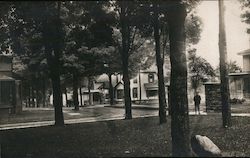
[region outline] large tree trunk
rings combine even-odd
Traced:
[[[78,77],[76,73],[73,73],[73,101],[75,109],[77,112],[79,110],[79,106],[78,93]]]
[[[64,121],[62,107],[62,96],[60,82],[60,77],[58,73],[54,75],[53,75],[51,79],[52,80],[53,96],[53,104],[55,111],[54,109],[55,117],[55,125],[62,126],[60,125],[64,125]]]
[[[130,40],[130,36],[128,24],[128,17],[126,17],[126,6],[125,8],[126,2],[122,1],[121,2],[121,13],[120,17],[121,23],[122,44],[122,69],[123,73],[124,91],[125,109],[125,119],[132,119],[131,99],[130,88],[130,84],[128,66],[128,62],[129,54],[128,56],[129,50]]]
[[[155,5],[154,3],[154,21],[153,25],[154,29],[155,49],[156,53],[156,60],[158,72],[158,88],[159,106],[159,114],[160,124],[165,123],[167,122],[166,117],[166,98],[165,87],[164,78],[163,65],[163,61],[164,61],[161,54],[160,45],[159,25],[158,15],[159,17],[158,8],[159,10],[157,2]]]
[[[219,44],[220,62],[220,70],[221,90],[222,108],[222,113],[223,127],[225,127],[226,128],[231,126],[231,107],[229,102],[230,96],[229,88],[227,64],[226,65],[227,59],[227,55],[226,36],[225,30],[224,15],[224,2],[223,0],[219,0],[218,2],[219,8]]]
[[[186,9],[184,5],[179,1],[172,1],[170,2],[173,7],[169,8],[168,23],[169,27],[170,49],[171,73],[170,91],[171,119],[171,125],[172,147],[172,156],[177,157],[186,157],[191,156],[190,140],[188,107],[187,86],[187,66],[185,50],[185,31],[184,26],[186,15]]]
[[[112,81],[112,74],[108,74],[109,78],[109,95],[110,101],[110,105],[114,105],[114,95]]]
[[[61,69],[60,71],[61,65],[60,60],[62,51],[63,41],[62,23],[60,17],[60,13],[61,3],[60,1],[56,3],[58,4],[57,10],[57,14],[56,14],[51,17],[46,18],[43,24],[44,24],[43,35],[44,39],[43,39],[45,46],[45,51],[48,64],[50,72],[50,77],[52,82],[53,96],[53,102],[55,117],[55,125],[58,126],[62,126],[64,125],[64,121],[62,107],[62,96],[60,80],[60,75]],[[46,11],[50,11],[48,7],[47,6],[45,7]]]

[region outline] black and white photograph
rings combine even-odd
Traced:
[[[39,158],[132,157],[250,157],[250,4],[250,0],[101,0],[97,1],[0,1],[0,158]]]

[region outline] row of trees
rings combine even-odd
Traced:
[[[91,81],[91,77],[106,72],[109,76],[118,72],[123,74],[125,96],[126,118],[132,118],[131,109],[131,103],[129,83],[130,73],[128,73],[141,66],[141,64],[133,64],[142,56],[132,54],[139,54],[142,50],[138,51],[147,40],[155,41],[155,47],[157,59],[156,61],[159,73],[159,85],[162,89],[159,90],[160,109],[161,120],[165,118],[165,109],[166,105],[165,94],[163,75],[163,63],[164,55],[169,46],[167,18],[166,11],[170,5],[160,2],[155,3],[149,2],[135,2],[99,2],[66,2],[50,3],[40,2],[35,4],[19,2],[9,3],[2,3],[8,8],[3,16],[4,31],[3,33],[6,37],[4,41],[6,48],[2,47],[2,51],[6,51],[7,46],[11,48],[15,54],[21,55],[26,62],[28,70],[33,77],[26,76],[32,80],[38,77],[50,77],[52,82],[54,101],[53,105],[61,104],[61,94],[58,94],[61,88],[59,83],[60,77],[66,78],[70,75],[73,81],[73,94],[75,109],[78,110],[77,85],[81,76],[87,76]],[[190,13],[188,24],[188,35],[189,43],[196,43],[200,32],[199,19]],[[33,97],[34,90],[31,85],[31,92]],[[37,69],[41,69],[41,73],[37,74]],[[110,86],[110,93],[112,90],[112,86]],[[143,56],[148,59],[148,56]]]
[[[70,76],[73,83],[73,94],[75,109],[79,109],[79,104],[77,91],[78,87],[79,79],[83,76],[87,77],[90,83],[92,77],[102,73],[107,73],[110,79],[110,94],[112,94],[113,88],[111,80],[111,75],[115,73],[122,73],[124,83],[125,119],[131,119],[132,115],[130,89],[130,79],[134,71],[142,66],[140,60],[146,61],[144,66],[152,61],[148,56],[141,52],[143,47],[147,49],[146,41],[153,41],[155,49],[156,59],[156,63],[158,68],[159,104],[159,113],[160,123],[166,122],[166,104],[163,73],[164,56],[169,53],[171,65],[170,98],[171,130],[172,140],[173,156],[191,156],[189,132],[189,124],[187,90],[187,64],[185,51],[187,45],[198,43],[201,30],[201,23],[199,18],[195,15],[194,8],[199,2],[194,0],[187,1],[177,0],[175,1],[98,1],[79,2],[75,1],[59,2],[38,2],[34,3],[26,2],[1,2],[1,12],[0,16],[1,20],[1,51],[7,53],[11,50],[18,55],[29,59],[30,71],[36,71],[37,67],[31,65],[35,63],[39,68],[43,67],[41,75],[46,76],[50,78],[53,92],[53,105],[55,109],[55,125],[64,125],[62,106],[62,88],[61,79]],[[223,102],[223,108],[226,112],[226,118],[229,119],[228,104]],[[223,63],[221,66],[221,76],[226,76],[225,67]],[[209,68],[207,73],[213,75],[208,64],[204,64]],[[114,104],[111,98],[109,103]],[[195,78],[200,78],[196,74]],[[225,123],[229,126],[229,121]]]
[[[23,2],[1,2],[6,9],[1,13],[2,33],[7,37],[2,39],[6,47],[1,47],[1,51],[7,51],[9,47],[16,54],[29,58],[32,64],[37,57],[42,60],[37,60],[39,67],[43,63],[46,67],[46,75],[50,78],[53,92],[53,105],[55,109],[55,125],[64,125],[62,109],[62,103],[61,78],[62,74],[68,75],[72,75],[73,83],[78,82],[78,76],[83,75],[89,78],[103,72],[104,69],[111,75],[115,70],[108,69],[117,66],[113,66],[117,54],[111,55],[118,52],[122,65],[120,70],[123,75],[125,100],[125,119],[132,119],[130,89],[130,58],[144,43],[147,39],[154,41],[157,59],[159,87],[159,95],[160,123],[166,122],[166,102],[164,93],[163,64],[164,55],[167,49],[170,48],[171,70],[171,102],[172,132],[174,155],[184,155],[190,152],[188,141],[180,142],[188,138],[189,127],[182,124],[188,125],[187,101],[186,86],[187,71],[185,53],[185,20],[187,15],[186,4],[190,12],[197,2],[193,1],[184,2],[180,1],[147,1],[143,2],[137,1],[116,1],[106,2],[102,1],[92,2],[39,2],[35,3]],[[190,19],[190,26],[198,30],[197,19],[193,15]],[[193,37],[197,35],[190,31],[189,38],[192,44]],[[73,89],[76,89],[76,84],[73,84]],[[76,104],[77,106],[77,99],[74,99]],[[74,94],[74,98],[78,95]]]

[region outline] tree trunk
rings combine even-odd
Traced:
[[[80,105],[83,106],[82,91],[82,88],[80,84],[79,88],[80,94]]]
[[[46,19],[43,23],[43,39],[45,47],[45,51],[48,64],[50,72],[50,77],[52,82],[53,96],[53,102],[55,117],[55,125],[58,126],[62,126],[64,125],[64,121],[62,107],[62,96],[60,80],[61,65],[60,60],[62,52],[63,42],[62,22],[60,18],[60,15],[61,1],[57,2],[57,14],[54,15],[47,18]],[[46,11],[50,11],[48,6],[45,7]]]
[[[27,109],[28,105],[28,101],[26,96],[25,100],[26,100],[25,106]]]
[[[35,99],[34,90],[34,86],[32,82],[31,90],[32,104],[33,109],[35,106]]]
[[[62,96],[60,82],[60,77],[58,73],[55,74],[57,75],[53,75],[52,79],[51,77],[52,82],[53,94],[53,105],[55,109],[54,111],[55,115],[55,125],[61,126],[64,125],[64,121],[62,107]]]
[[[139,82],[138,80],[139,86],[139,104],[141,104],[142,98],[142,93],[141,80],[141,76],[140,67],[139,70]]]
[[[77,112],[79,110],[79,106],[78,93],[78,77],[76,73],[73,73],[73,101],[75,109]]]
[[[91,77],[88,77],[88,87],[89,101],[89,105],[93,105],[93,102],[91,92]]]
[[[168,2],[173,6],[169,10],[168,18],[170,45],[170,50],[171,72],[170,92],[171,118],[171,125],[172,147],[172,157],[187,157],[192,156],[191,154],[189,124],[188,106],[187,87],[187,66],[185,50],[185,31],[184,27],[185,19],[187,14],[184,4],[181,4],[181,0],[174,1]]]
[[[153,23],[154,31],[155,46],[156,56],[156,60],[158,72],[158,88],[159,106],[159,114],[160,124],[165,123],[167,122],[166,117],[166,98],[165,87],[164,78],[163,65],[163,61],[164,61],[161,56],[160,43],[159,26],[159,22],[158,18],[159,16],[158,9],[158,4],[154,4],[154,25]]]
[[[40,107],[39,103],[40,104],[39,88],[39,84],[36,85],[36,91],[35,89],[36,93],[36,107]]]
[[[42,80],[43,84],[42,89],[42,93],[43,97],[42,95],[43,103],[43,107],[46,107],[46,84],[45,77],[43,81]]]
[[[125,119],[132,119],[131,99],[130,88],[130,84],[128,66],[128,60],[129,54],[128,56],[130,41],[130,36],[128,24],[128,17],[126,17],[126,7],[125,9],[126,2],[122,1],[121,2],[121,13],[120,17],[121,23],[122,44],[122,69],[123,73],[124,91],[125,109]]]
[[[29,84],[28,89],[29,87],[28,94],[28,107],[31,107],[31,101],[30,103],[31,95],[31,86]]]
[[[64,87],[64,91],[66,103],[66,107],[69,107],[68,102],[68,100],[67,89],[68,88]]]
[[[110,101],[110,105],[114,105],[114,95],[112,81],[112,74],[108,74],[109,78],[109,95]]]
[[[218,2],[219,8],[219,44],[220,62],[220,75],[221,85],[220,90],[221,88],[222,109],[222,113],[223,127],[225,127],[226,128],[231,126],[231,107],[229,101],[230,97],[228,77],[227,63],[226,65],[227,59],[227,55],[226,36],[225,30],[224,15],[224,2],[223,0],[219,0]]]

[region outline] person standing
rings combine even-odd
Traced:
[[[201,98],[199,94],[198,93],[194,96],[195,110],[195,114],[197,114],[197,111],[200,115],[200,104]]]

